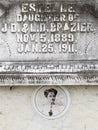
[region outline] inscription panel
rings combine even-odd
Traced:
[[[17,85],[54,84],[62,85],[73,84],[97,84],[98,80],[98,53],[98,43],[97,45],[98,39],[98,12],[97,3],[95,0],[91,0],[89,3],[86,1],[76,1],[72,0],[64,1],[53,0],[53,1],[48,0],[44,1],[35,1],[31,0],[27,1],[23,0],[24,1],[13,0],[3,1],[1,0],[0,5],[0,85],[12,84]]]

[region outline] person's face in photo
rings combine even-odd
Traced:
[[[49,103],[51,104],[55,104],[55,97],[56,99],[54,92],[49,92],[47,98]]]

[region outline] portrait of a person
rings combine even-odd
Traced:
[[[55,105],[56,96],[58,92],[57,91],[56,89],[52,88],[48,89],[47,88],[44,92],[44,95],[47,99],[50,105],[50,111],[48,112],[50,117],[51,116],[53,115],[53,111],[52,110],[53,105]]]
[[[61,87],[57,86],[49,86],[45,87],[47,86],[41,86],[43,87],[39,88],[36,94],[34,99],[35,103],[34,103],[36,107],[36,110],[43,116],[47,118],[52,119],[58,116],[66,110],[66,106],[68,102],[67,100],[68,98],[65,92]]]

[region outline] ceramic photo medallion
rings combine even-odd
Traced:
[[[67,111],[69,107],[70,103],[70,95],[68,91],[63,87],[59,86],[41,86],[41,88],[40,86],[32,97],[32,102],[35,109],[41,116],[46,118],[49,119],[55,119],[59,117],[64,115]]]

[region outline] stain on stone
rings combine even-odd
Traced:
[[[2,4],[0,1],[0,11],[3,12],[2,15],[0,15],[0,18],[2,16],[5,17],[9,15],[9,11],[16,6],[16,4],[11,2],[7,4],[6,4],[2,2]]]
[[[88,89],[88,86],[85,86],[85,89]]]
[[[2,112],[0,112],[0,115],[2,115]]]
[[[15,90],[15,86],[10,86],[10,90],[11,92],[14,88]]]
[[[89,4],[85,4],[79,7],[80,11],[80,13],[82,13],[83,15],[83,13],[92,15],[93,16],[96,18],[98,18],[98,7],[97,9],[93,3],[93,5]]]
[[[98,93],[96,93],[96,96],[98,96]]]

